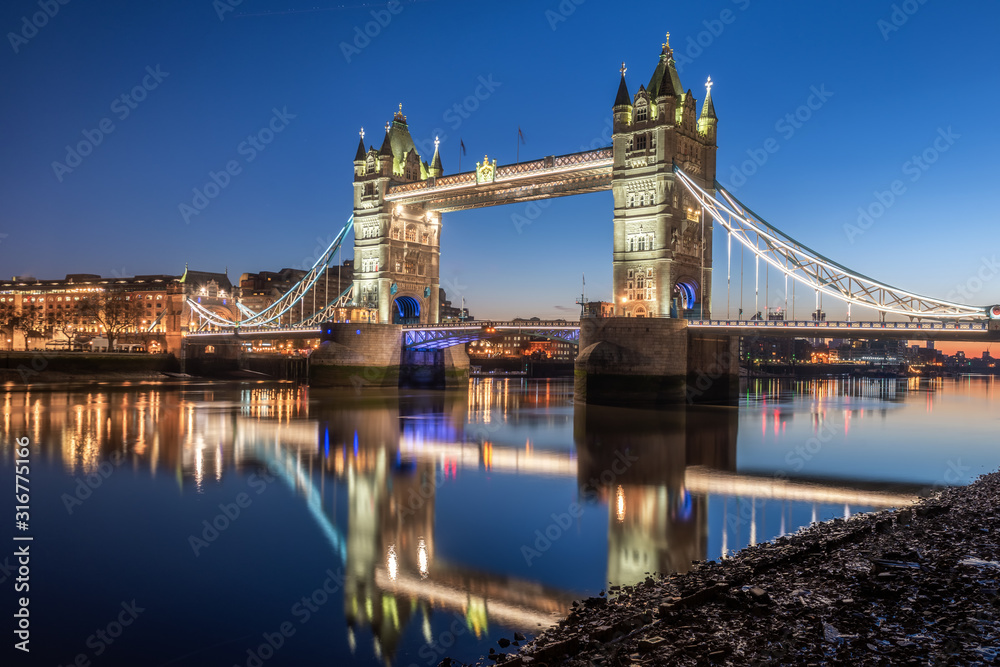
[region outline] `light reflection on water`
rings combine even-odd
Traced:
[[[320,624],[309,624],[268,664],[305,664],[334,659],[353,663],[436,664],[446,654],[469,661],[486,652],[498,636],[516,629],[534,634],[568,613],[572,601],[613,584],[631,584],[654,572],[687,571],[692,561],[717,558],[823,519],[907,503],[935,484],[964,483],[1000,464],[993,436],[997,426],[994,378],[929,381],[870,380],[751,381],[738,407],[650,411],[574,406],[570,382],[503,379],[474,381],[467,392],[365,393],[322,391],[287,384],[98,386],[14,391],[4,394],[4,458],[10,461],[12,438],[28,434],[36,445],[36,464],[49,465],[52,502],[35,510],[52,556],[94,550],[95,575],[113,580],[121,573],[100,567],[100,553],[130,553],[139,539],[171,557],[135,565],[140,598],[145,578],[165,576],[162,607],[210,586],[215,591],[179,623],[215,628],[220,618],[248,633],[185,664],[243,664],[256,639],[288,617],[288,603],[315,587],[320,571],[342,571],[343,583]],[[263,493],[199,556],[186,549],[191,535],[261,476],[271,475],[285,491]],[[128,664],[152,645],[166,645],[157,655],[183,655],[193,648],[179,644],[176,620],[168,631],[147,630],[141,644],[107,653],[104,664]],[[89,625],[73,616],[51,648],[53,659],[68,661],[83,648]],[[71,571],[41,583],[43,604],[58,606],[80,579]],[[246,593],[235,572],[255,582],[265,575],[273,588],[269,604],[240,605],[232,601]],[[166,517],[161,523],[116,531],[122,505]],[[82,480],[96,483],[89,505],[65,505]],[[294,543],[278,554],[260,540],[290,531]],[[100,531],[106,535],[99,543],[85,536]],[[175,500],[164,500],[162,490],[172,488]]]

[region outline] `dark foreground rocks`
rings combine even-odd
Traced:
[[[1000,665],[1000,473],[993,473],[966,487],[949,489],[912,507],[829,521],[768,544],[752,547],[720,563],[700,563],[689,573],[648,580],[577,604],[570,616],[553,629],[522,646],[491,654],[487,663],[513,666],[568,665]]]

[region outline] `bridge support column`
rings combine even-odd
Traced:
[[[687,320],[648,318],[590,318],[581,321],[580,351],[575,368],[575,399],[579,402],[602,405],[650,406],[689,403],[734,403],[738,395],[738,339],[724,335],[712,335],[689,332]]]
[[[406,387],[439,389],[465,386],[469,378],[469,358],[465,351],[465,345],[457,345],[441,350],[404,350],[402,357],[403,362],[401,367],[400,386]]]
[[[323,335],[324,341],[310,357],[309,382],[311,386],[398,387],[402,352],[402,326],[389,324],[345,323],[326,325],[327,330]]]
[[[463,386],[469,378],[469,360],[463,345],[440,350],[416,351],[403,349],[403,326],[387,324],[328,324],[324,336],[325,340],[310,358],[309,381],[311,386],[400,387],[441,388]]]
[[[241,351],[240,341],[236,340],[232,342],[220,343],[200,344],[184,342],[182,372],[199,376],[211,376],[235,372],[240,369],[239,359]]]

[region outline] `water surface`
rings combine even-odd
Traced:
[[[69,665],[81,655],[95,665],[436,665],[445,655],[473,661],[515,630],[535,634],[567,613],[573,600],[659,572],[684,571],[696,560],[714,559],[820,520],[906,503],[932,487],[963,483],[1000,466],[995,378],[932,381],[846,380],[750,383],[736,408],[696,408],[650,411],[573,406],[570,382],[484,379],[459,392],[364,392],[315,390],[290,384],[141,383],[38,386],[4,393],[3,488],[13,492],[13,438],[31,439],[31,664]]]

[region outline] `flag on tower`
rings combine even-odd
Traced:
[[[460,147],[462,151],[463,155],[467,155],[466,147],[464,143],[464,140],[460,139]]]
[[[519,125],[518,131],[519,139],[522,144],[526,143],[525,138],[521,129]]]

